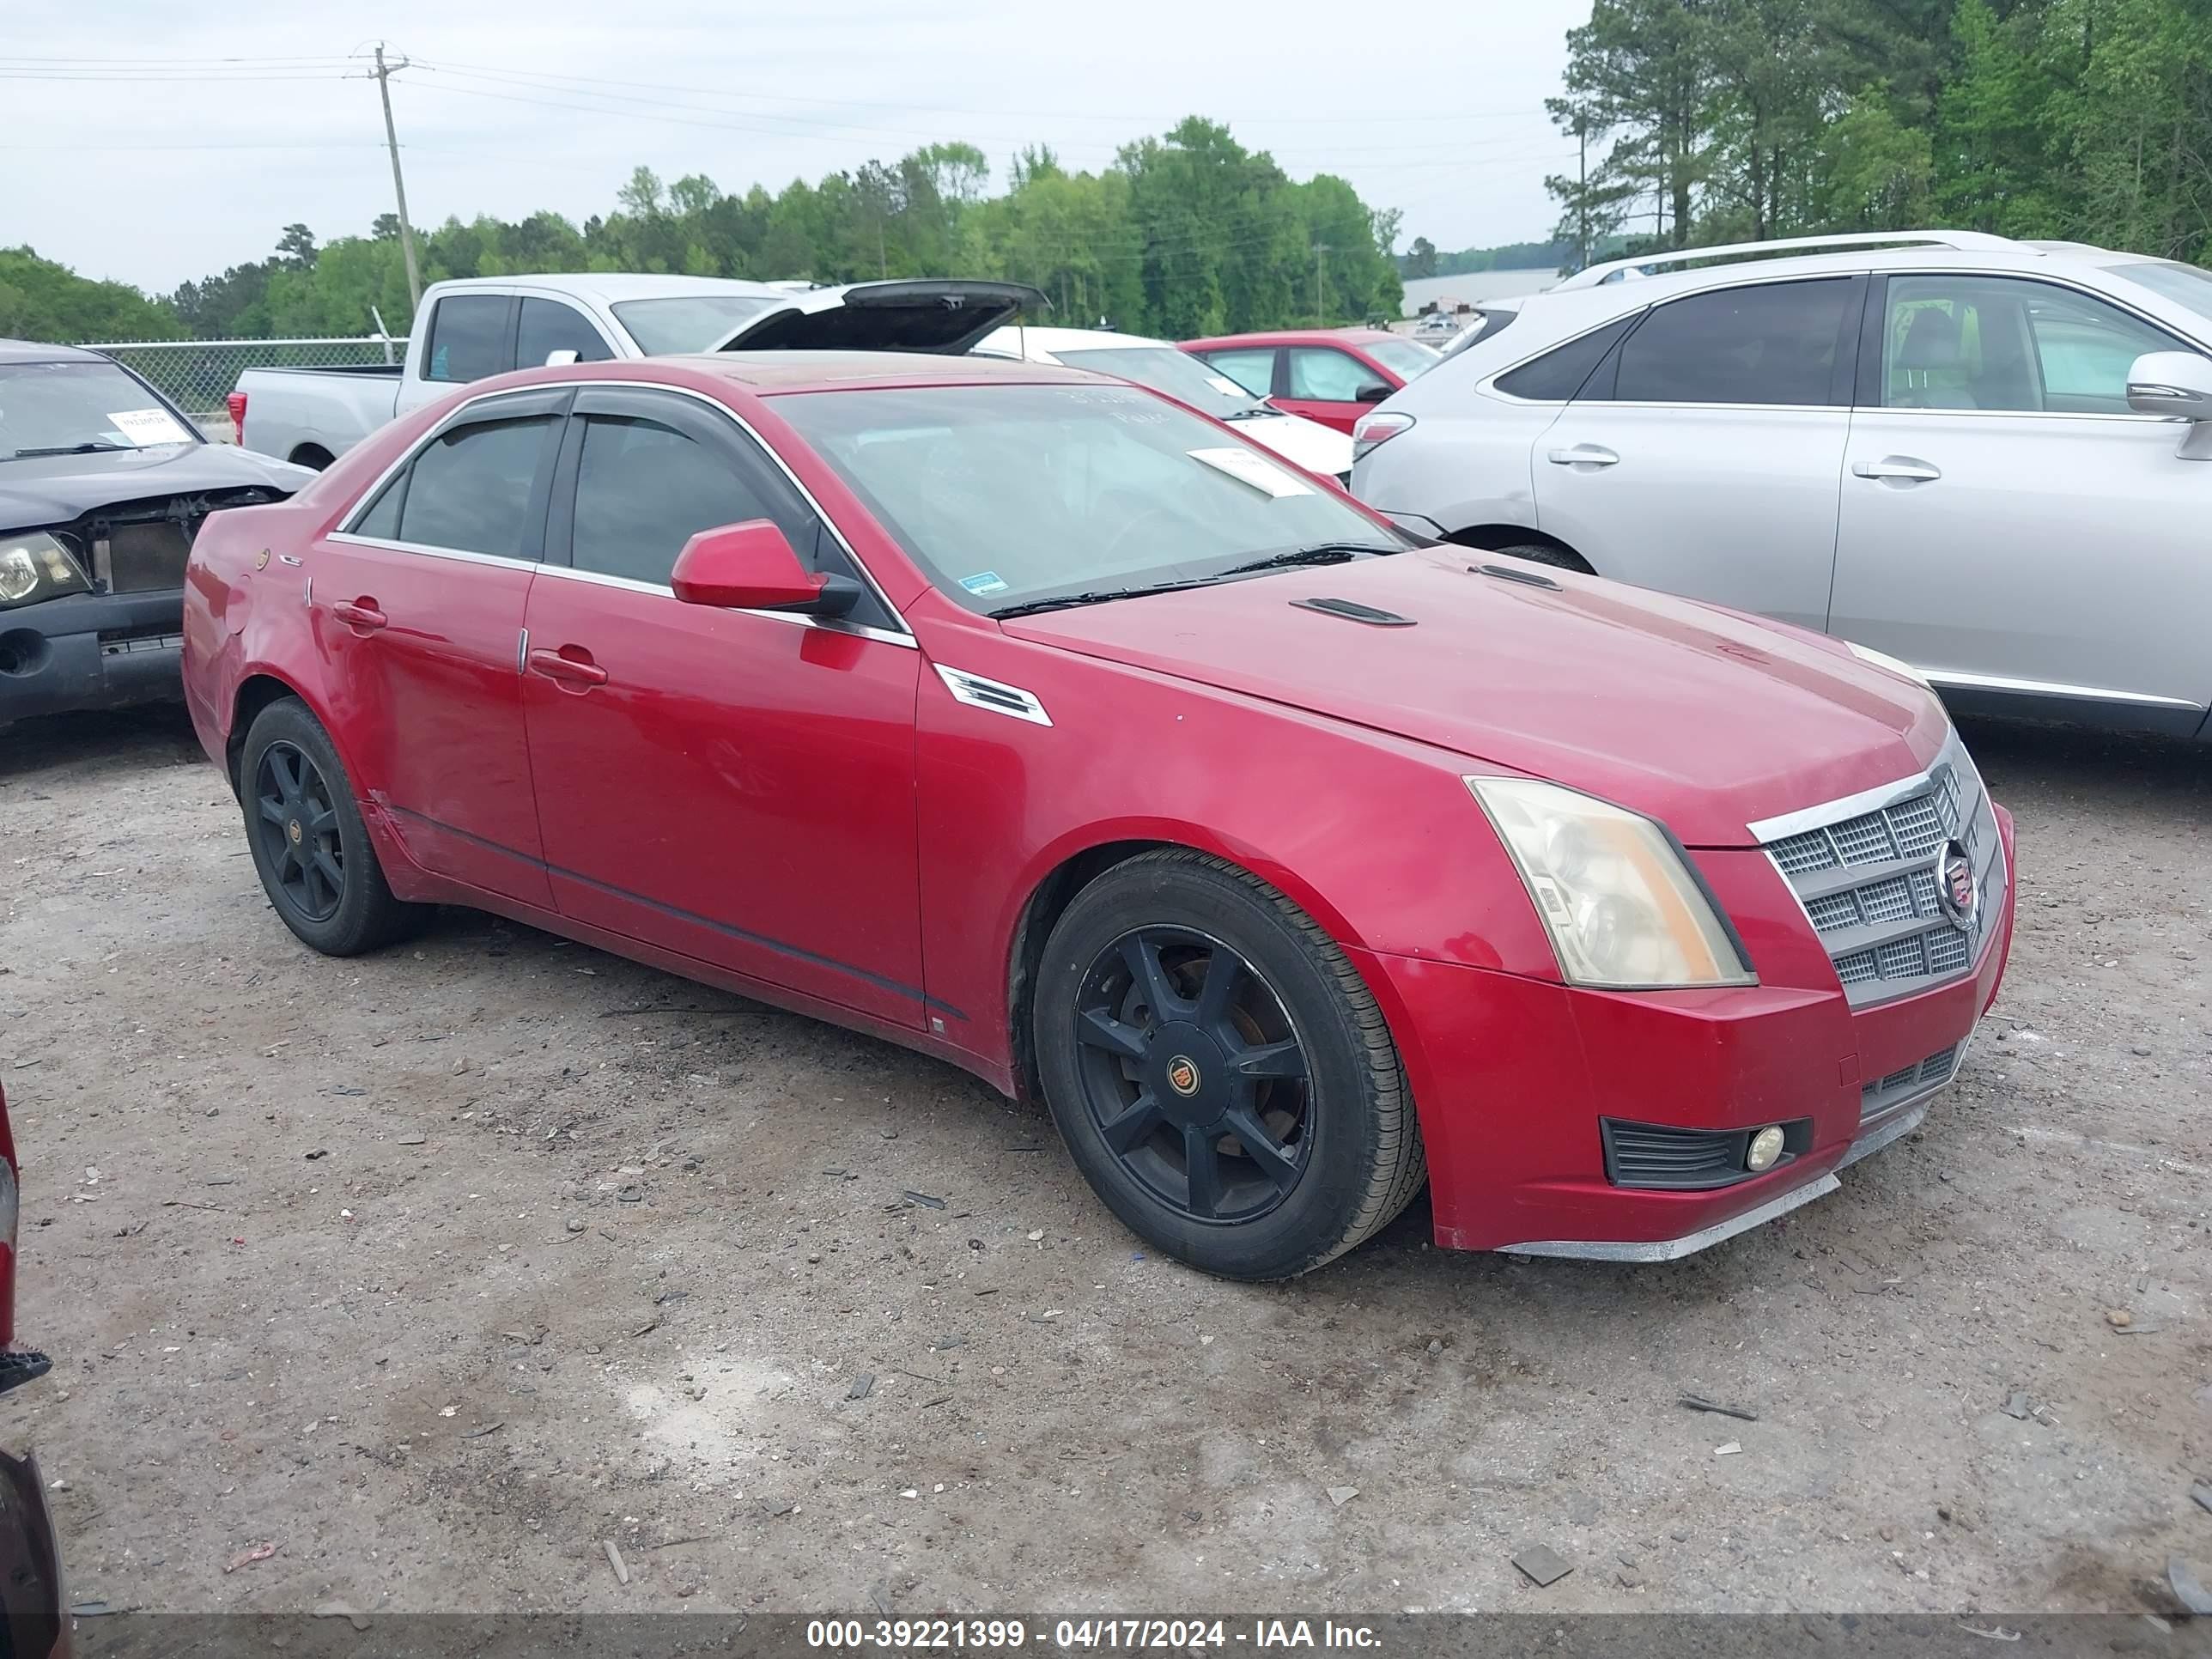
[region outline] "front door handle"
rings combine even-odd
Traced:
[[[1856,476],[1870,480],[1922,483],[1936,481],[1942,477],[1941,469],[1918,459],[1907,456],[1892,455],[1877,461],[1863,461],[1853,464],[1852,471]]]
[[[529,670],[564,686],[580,691],[607,683],[609,677],[606,671],[592,661],[588,653],[580,647],[569,646],[557,651],[534,648],[528,653],[527,664]]]
[[[388,623],[388,617],[371,598],[363,597],[352,601],[342,601],[332,605],[332,614],[337,620],[358,632],[365,633],[384,629]]]
[[[1620,459],[1617,453],[1603,446],[1584,443],[1568,447],[1550,449],[1547,458],[1552,464],[1562,465],[1606,467],[1618,464]]]

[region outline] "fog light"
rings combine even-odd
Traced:
[[[1780,1126],[1771,1125],[1758,1131],[1750,1140],[1746,1159],[1747,1168],[1754,1172],[1764,1171],[1775,1164],[1784,1149],[1785,1133]]]

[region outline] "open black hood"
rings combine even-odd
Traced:
[[[915,279],[859,283],[793,294],[790,301],[750,319],[716,347],[719,351],[788,349],[902,351],[960,355],[1028,306],[1041,312],[1050,307],[1044,293],[1025,284],[964,279]]]

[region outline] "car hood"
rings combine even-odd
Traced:
[[[1304,709],[1452,750],[1473,761],[1556,781],[1657,817],[1689,846],[1752,845],[1748,823],[1907,778],[1932,763],[1949,728],[1940,702],[1923,687],[1859,661],[1827,639],[1708,605],[1563,572],[1456,547],[1445,547],[1036,615],[1003,624],[1012,635]],[[1412,619],[1413,627],[1372,625],[1307,609],[1298,600],[1340,598]]]
[[[962,354],[1029,305],[1041,313],[1050,306],[1043,292],[1024,284],[980,280],[920,279],[858,283],[793,294],[787,301],[752,318],[712,349],[718,350],[783,349],[883,350]]]
[[[292,494],[316,477],[311,470],[225,445],[186,442],[129,450],[0,461],[0,531],[65,523],[93,510],[120,502],[255,487]]]
[[[1336,479],[1352,468],[1352,443],[1348,435],[1321,423],[1285,412],[1269,411],[1236,419],[1227,423],[1239,434],[1268,448],[1310,471]]]

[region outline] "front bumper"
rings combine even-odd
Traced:
[[[76,710],[112,708],[145,702],[175,700],[181,696],[182,594],[175,592],[70,595],[0,611],[0,722]]]
[[[1442,1246],[1626,1261],[1661,1261],[1692,1253],[1838,1189],[1835,1171],[1917,1126],[1933,1095],[1954,1076],[1978,1018],[1996,995],[2012,939],[2016,873],[1970,972],[1931,989],[1854,1011],[1790,890],[1763,851],[1696,854],[1701,870],[1750,945],[1762,982],[1743,988],[1629,994],[1586,990],[1463,965],[1360,951],[1351,953],[1389,1017],[1418,1106],[1428,1156],[1436,1241]],[[1809,1124],[1802,1148],[1768,1171],[1713,1188],[1659,1191],[1618,1185],[1608,1178],[1600,1124],[1606,1120],[1692,1130],[1740,1130],[1771,1123]],[[1996,812],[2008,869],[2016,872],[2011,818]]]

